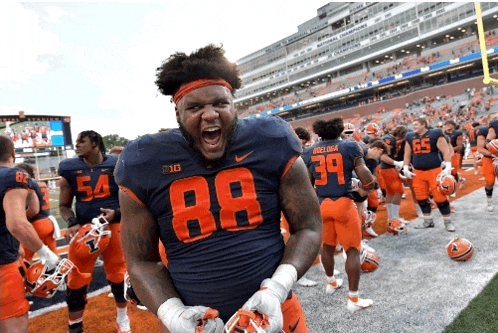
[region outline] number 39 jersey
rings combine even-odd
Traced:
[[[0,167],[0,203],[3,203],[4,197],[7,191],[14,188],[33,188],[34,183],[26,172],[20,169],[16,168]],[[2,205],[0,212],[0,265],[15,262],[18,257],[19,243],[9,232],[6,225],[6,215]]]
[[[427,170],[440,167],[442,162],[437,145],[438,138],[444,135],[443,134],[441,129],[431,129],[422,135],[419,135],[414,132],[407,133],[405,137],[406,141],[410,146],[412,153],[412,164],[415,169],[422,170]]]
[[[321,202],[323,199],[328,198],[336,199],[345,196],[352,197],[351,179],[356,160],[364,156],[363,150],[357,142],[350,140],[332,140],[328,141],[322,141],[305,150],[303,155],[303,159],[315,180],[315,185],[317,194]]]
[[[100,208],[105,208],[114,209],[119,208],[118,192],[118,188],[113,175],[117,160],[117,156],[109,155],[104,157],[103,163],[89,167],[81,158],[72,158],[64,160],[59,164],[58,174],[67,180],[71,187],[76,198],[76,215],[81,223],[90,222],[92,219],[101,214]]]
[[[239,120],[232,142],[229,146],[224,161],[209,168],[203,166],[178,129],[147,136],[128,144],[122,153],[115,175],[120,188],[141,204],[148,208],[157,221],[161,240],[166,247],[169,263],[168,268],[175,287],[186,304],[210,306],[218,310],[222,319],[227,321],[260,286],[262,280],[271,276],[282,258],[284,245],[280,230],[280,216],[281,212],[278,193],[281,179],[301,151],[300,141],[286,122],[277,117]]]

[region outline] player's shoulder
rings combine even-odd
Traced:
[[[432,128],[434,129],[430,129],[430,134],[434,136],[435,137],[443,136],[444,135],[442,129],[440,128]]]
[[[293,135],[294,133],[292,129],[288,123],[281,118],[277,116],[268,116],[270,117],[251,118],[247,118],[239,120],[237,126],[237,130],[240,134],[253,135],[256,133],[265,137],[272,138],[279,138],[286,137],[289,135]]]
[[[491,127],[496,128],[498,128],[498,119],[493,119],[495,120],[490,121],[489,125],[490,129]]]
[[[118,156],[114,155],[105,155],[104,159],[102,163],[103,166],[115,166],[117,162],[118,158]]]
[[[161,132],[153,134],[147,134],[139,138],[128,143],[120,155],[119,161],[124,164],[133,165],[146,163],[152,159],[157,158],[158,154],[164,155],[165,154],[170,153],[169,148],[174,146],[178,147],[178,143],[184,144],[185,142],[179,129],[173,129],[166,132]]]
[[[81,158],[77,157],[72,157],[74,158],[68,158],[60,162],[59,166],[59,170],[70,170],[78,168],[80,168],[84,165],[85,165]]]

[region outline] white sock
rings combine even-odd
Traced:
[[[400,205],[392,204],[391,208],[392,218],[393,219],[398,219],[398,221],[400,217],[399,215]]]
[[[359,297],[359,291],[353,291],[349,290],[349,297],[352,298]]]
[[[392,219],[392,213],[391,209],[392,205],[391,203],[385,203],[385,205],[387,213],[387,219],[388,221]]]
[[[122,322],[123,321],[128,320],[127,311],[127,307],[122,308],[118,307],[117,308],[117,317],[116,321],[118,322]]]
[[[417,216],[421,217],[422,215],[423,217],[423,213],[419,205],[417,204],[415,205],[416,209],[416,212]]]
[[[327,281],[328,283],[332,283],[332,282],[336,281],[335,276],[333,275],[331,276],[327,276]]]

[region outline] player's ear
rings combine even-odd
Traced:
[[[176,118],[177,122],[180,123],[180,119],[179,114],[178,106],[175,106],[175,110]]]

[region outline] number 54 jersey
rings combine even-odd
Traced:
[[[60,164],[58,170],[59,175],[65,178],[70,185],[76,198],[76,215],[81,223],[89,222],[94,218],[101,214],[100,208],[114,209],[119,208],[118,187],[115,182],[113,173],[117,162],[117,157],[112,155],[105,155],[102,163],[93,166],[89,166],[84,162],[82,158],[71,158],[63,160]]]
[[[161,240],[166,247],[169,264],[168,268],[175,287],[185,304],[210,306],[218,310],[222,319],[227,321],[260,286],[262,280],[271,276],[282,258],[284,245],[280,231],[280,206],[278,193],[281,179],[301,152],[300,142],[288,124],[278,117],[239,120],[234,135],[223,162],[207,167],[202,164],[178,129],[143,137],[127,145],[120,158],[115,175],[121,190],[149,210],[157,221]]]

